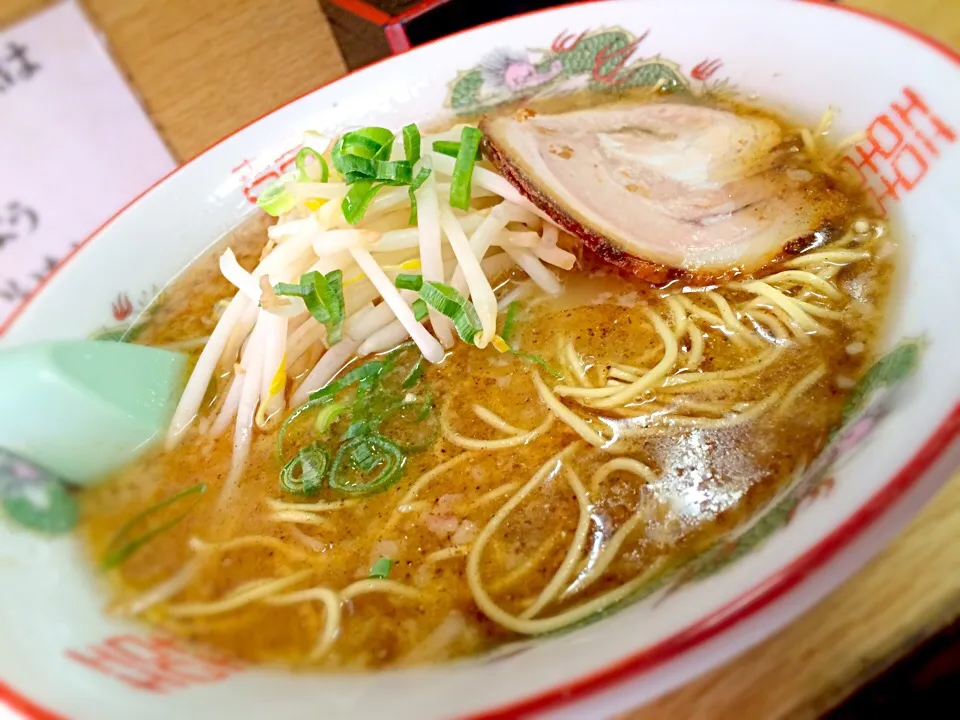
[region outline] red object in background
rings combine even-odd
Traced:
[[[432,40],[485,23],[517,14],[566,4],[572,0],[318,0],[329,21],[348,69],[353,70],[392,54],[397,54]]]

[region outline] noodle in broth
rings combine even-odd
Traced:
[[[336,359],[311,318],[286,319],[285,392],[261,395],[241,472],[236,473],[236,441],[227,431],[242,404],[239,353],[253,341],[256,308],[237,311],[239,332],[232,333],[199,409],[199,419],[173,448],[158,451],[83,494],[84,536],[98,560],[130,517],[202,482],[208,489],[182,520],[152,538],[109,574],[113,609],[248,660],[335,669],[366,669],[435,662],[487,650],[514,638],[552,632],[574,625],[622,602],[753,515],[816,456],[839,421],[846,393],[865,368],[879,334],[894,266],[889,230],[839,178],[852,207],[837,238],[767,269],[764,273],[712,286],[650,285],[624,276],[575,249],[569,238],[528,212],[503,225],[514,238],[484,260],[495,296],[499,331],[510,314],[510,352],[456,341],[441,364],[418,364],[418,348],[400,344],[409,337],[387,324]],[[399,481],[374,494],[349,494],[326,487],[307,497],[284,492],[276,479],[288,457],[278,458],[277,430],[306,395],[297,389],[328,357],[329,380],[374,359],[390,359],[382,390],[430,416],[412,423],[404,415],[378,417],[397,444],[408,449]],[[225,245],[248,272],[263,256],[266,221],[256,220],[213,248],[166,291],[137,342],[197,352],[207,343],[236,289],[217,270]],[[404,270],[418,250],[406,207],[388,199],[359,226],[382,234],[381,264]],[[313,407],[286,426],[282,447],[299,448],[324,437],[347,436],[356,417]],[[824,147],[819,130],[797,157],[798,167],[832,167],[836,149]],[[344,272],[346,306],[369,302],[382,309],[373,286]],[[474,195],[473,211],[455,216],[469,237],[500,198]],[[573,269],[547,268],[553,242],[556,252],[577,255]],[[346,387],[333,402],[349,408],[361,391]],[[442,277],[452,278],[453,251],[444,250]],[[403,387],[416,366],[423,376]]]

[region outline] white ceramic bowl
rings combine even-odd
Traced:
[[[490,656],[438,667],[359,676],[301,675],[239,666],[205,657],[142,626],[107,618],[94,576],[71,539],[45,540],[0,524],[0,698],[32,717],[112,718],[361,718],[512,717],[542,713],[557,717],[596,717],[644,702],[740,652],[808,608],[872,556],[936,489],[958,460],[952,441],[960,428],[960,341],[955,322],[960,303],[957,190],[960,186],[960,57],[949,49],[888,22],[836,7],[793,0],[742,0],[736,3],[665,1],[588,3],[535,14],[469,31],[375,65],[302,97],[217,144],[137,199],[76,251],[7,327],[1,328],[4,345],[84,335],[128,319],[203,248],[255,211],[249,199],[289,161],[304,129],[329,131],[370,123],[392,127],[488,106],[509,98],[621,82],[732,83],[743,93],[814,120],[832,105],[839,135],[867,132],[848,156],[898,225],[906,248],[901,288],[889,335],[890,350],[903,338],[921,337],[926,344],[917,371],[903,384],[900,375],[914,351],[900,349],[864,410],[811,471],[771,507],[763,522],[700,560],[698,579],[674,583],[638,603],[586,628]]]

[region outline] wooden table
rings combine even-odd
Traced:
[[[652,704],[627,715],[632,720],[715,718],[812,718],[838,703],[868,679],[960,616],[960,474],[956,475],[898,540],[861,572],[787,628],[735,660]],[[231,131],[292,98],[343,74],[345,65],[315,0],[82,0],[93,21],[104,31],[115,55],[175,156],[184,161]],[[956,0],[844,0],[845,4],[894,17],[953,46],[960,46],[960,2]],[[3,0],[0,9],[0,27],[48,5],[51,0]]]

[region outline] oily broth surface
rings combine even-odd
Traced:
[[[257,433],[240,487],[222,513],[215,502],[230,468],[232,432],[214,440],[194,433],[171,452],[156,452],[83,494],[83,534],[93,559],[99,559],[120,527],[140,511],[202,481],[209,490],[182,522],[155,538],[109,576],[112,607],[121,612],[197,558],[196,541],[235,543],[205,563],[201,574],[169,602],[179,604],[217,601],[247,584],[310,570],[310,578],[295,587],[342,588],[366,577],[378,557],[396,560],[388,578],[423,593],[416,599],[369,593],[345,603],[337,643],[313,668],[356,670],[439,661],[489,649],[516,636],[478,610],[467,583],[463,555],[429,562],[431,555],[473,538],[509,497],[509,487],[525,483],[547,460],[578,437],[558,421],[547,434],[526,446],[496,451],[465,451],[442,439],[426,452],[410,455],[401,481],[381,494],[358,498],[353,506],[322,514],[314,525],[271,522],[268,500],[299,500],[281,491],[275,433]],[[584,592],[553,607],[559,612],[639,576],[659,557],[678,564],[748,518],[820,451],[840,417],[848,385],[862,373],[880,329],[894,266],[890,256],[847,265],[832,281],[846,294],[839,319],[822,322],[830,334],[812,334],[806,343],[791,342],[778,360],[761,372],[724,390],[689,394],[692,402],[755,402],[792,385],[821,365],[827,372],[780,413],[774,409],[743,425],[655,434],[631,433],[641,422],[621,415],[645,414],[643,400],[618,413],[604,413],[623,437],[621,450],[656,470],[658,481],[649,485],[625,471],[611,474],[591,499],[602,537],[607,541],[640,507],[649,508],[644,526],[630,536],[605,574]],[[662,345],[646,316],[648,306],[667,316],[661,290],[620,276],[585,259],[578,270],[560,274],[565,292],[558,298],[527,294],[515,337],[523,349],[562,369],[562,344],[571,341],[591,377],[600,377],[615,363],[635,364]],[[559,568],[578,524],[579,506],[570,486],[558,474],[531,493],[501,525],[483,556],[479,572],[498,605],[519,615]],[[534,428],[548,415],[531,379],[537,366],[514,356],[457,344],[442,364],[428,367],[423,380],[455,431],[470,438],[501,438],[470,410],[481,404],[519,428]],[[322,604],[303,601],[286,607],[255,603],[225,614],[196,618],[170,617],[161,604],[143,611],[144,620],[249,661],[297,664],[306,660],[325,624]],[[217,243],[165,293],[138,342],[159,346],[209,335],[215,323],[214,305],[233,292],[216,267],[224,243]],[[702,372],[737,368],[757,357],[719,332],[706,333]],[[247,269],[255,265],[264,241],[264,220],[258,219],[226,241]],[[613,455],[581,443],[570,462],[585,483]],[[397,507],[419,476],[465,452],[466,458],[435,478],[401,509]],[[207,396],[212,406],[225,388],[223,379]],[[340,499],[328,489],[305,502]],[[294,383],[316,358],[289,372]],[[511,290],[522,278],[513,278],[500,291]]]
[[[208,494],[182,522],[147,545],[111,576],[115,607],[120,608],[182,568],[192,557],[189,540],[266,536],[282,541],[283,547],[240,548],[223,554],[177,602],[215,601],[245,583],[313,567],[302,556],[322,553],[324,571],[309,583],[341,588],[365,576],[379,556],[398,560],[389,577],[425,590],[423,603],[369,595],[350,602],[337,643],[320,665],[325,668],[374,668],[407,661],[435,661],[488,649],[513,636],[477,611],[466,584],[462,557],[424,566],[425,556],[450,546],[449,517],[462,517],[464,507],[502,484],[526,480],[544,461],[575,438],[559,423],[548,436],[524,448],[472,454],[471,459],[437,478],[419,495],[420,502],[391,533],[379,532],[415,478],[462,451],[441,440],[431,452],[411,456],[404,478],[387,492],[361,499],[355,507],[328,516],[329,524],[299,528],[313,541],[306,545],[284,525],[267,521],[266,498],[283,498],[277,479],[279,468],[273,435],[257,435],[240,489],[224,515],[214,513],[214,499],[230,467],[231,436],[212,441],[192,437],[173,452],[154,454],[84,495],[84,531],[93,554],[99,558],[113,534],[136,512],[199,482],[208,483]],[[710,544],[721,533],[743,521],[775,493],[804,460],[813,459],[840,415],[844,393],[835,386],[836,377],[857,377],[863,362],[845,352],[846,345],[874,337],[874,329],[861,325],[812,342],[761,374],[749,394],[758,398],[790,378],[800,378],[816,363],[826,363],[831,371],[778,419],[766,418],[734,428],[696,431],[632,442],[629,454],[660,470],[660,479],[654,491],[629,474],[613,474],[595,504],[608,538],[642,502],[655,498],[656,518],[623,552],[589,594],[597,594],[639,574],[659,554],[679,559]],[[521,317],[521,344],[526,350],[553,357],[558,338],[573,340],[579,352],[596,365],[624,360],[625,347],[638,354],[658,341],[638,310],[658,292],[599,270],[597,278],[567,277],[568,298],[540,303]],[[441,366],[429,368],[425,376],[439,401],[465,410],[453,414],[455,430],[470,437],[490,438],[496,434],[464,409],[479,402],[521,428],[535,427],[545,416],[524,363],[508,356],[458,346]],[[569,488],[557,477],[512,513],[484,558],[483,577],[501,579],[528,557],[543,557],[535,569],[496,595],[502,607],[519,611],[531,588],[542,588],[559,565],[577,522],[578,505]],[[246,660],[294,663],[305,658],[322,626],[322,609],[306,602],[293,608],[256,604],[223,617],[180,621],[149,610],[144,617],[180,635],[213,645]],[[197,268],[182,280],[204,292],[168,293],[167,317],[180,334],[172,339],[158,324],[142,336],[145,343],[182,339],[205,326],[195,315],[225,294],[213,268]],[[458,618],[459,636],[432,657],[405,657],[450,615]],[[706,369],[734,368],[742,361],[738,348],[713,336],[708,343]],[[578,473],[587,479],[608,454],[587,447],[574,459]],[[495,501],[464,516],[476,528],[482,527],[499,506]],[[590,287],[593,304],[577,305],[572,300]]]

